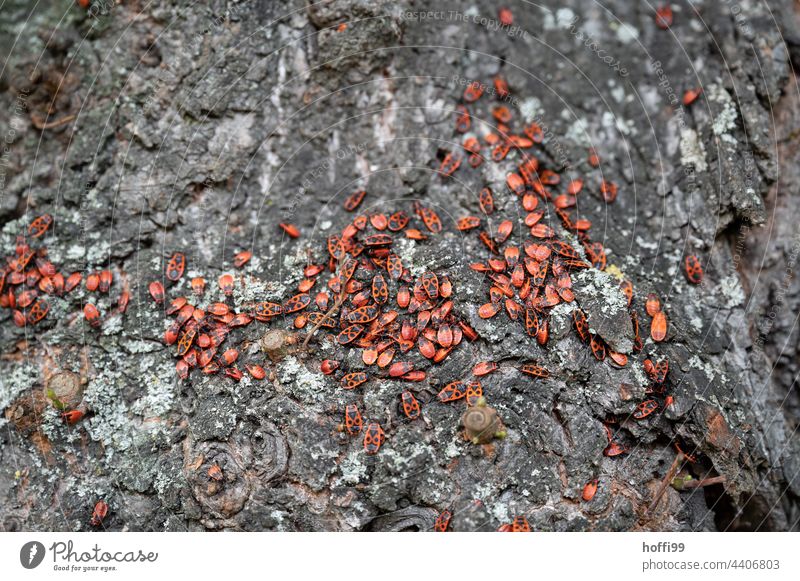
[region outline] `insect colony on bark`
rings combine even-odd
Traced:
[[[411,384],[425,381],[428,375],[413,359],[427,360],[431,364],[441,363],[465,340],[475,340],[478,334],[454,309],[452,298],[455,291],[448,275],[429,270],[413,275],[395,249],[395,238],[404,237],[419,245],[442,231],[442,221],[433,209],[416,202],[411,215],[402,210],[389,214],[358,214],[338,234],[327,237],[327,264],[309,264],[304,268],[305,279],[300,283],[308,292],[317,285],[317,280],[326,271],[330,273],[324,288],[319,289],[312,300],[310,295],[303,312],[294,318],[294,327],[300,329],[311,326],[308,336],[320,329],[332,334],[341,350],[359,349],[364,369],[348,370],[342,360],[322,360],[320,371],[337,379],[341,389],[355,390],[374,378]],[[363,420],[357,404],[352,403],[344,411],[344,429],[348,435],[362,437],[364,451],[370,455],[378,453],[386,435],[379,422]],[[423,404],[413,390],[406,388],[398,390],[398,409],[410,421],[420,417]],[[344,201],[344,210],[356,213],[367,193],[360,189]]]
[[[477,203],[480,213],[459,218],[456,227],[463,232],[474,231],[488,252],[485,260],[471,263],[470,268],[483,275],[488,285],[488,301],[478,307],[478,317],[491,319],[503,311],[508,318],[521,324],[528,335],[542,346],[548,344],[550,312],[560,303],[575,303],[572,313],[576,332],[598,361],[608,360],[612,366],[626,367],[629,355],[613,351],[598,334],[594,333],[572,290],[572,274],[586,268],[606,269],[606,254],[602,244],[591,239],[591,222],[577,214],[577,203],[585,185],[583,177],[563,183],[558,171],[548,168],[529,151],[543,140],[544,131],[534,122],[521,127],[521,131],[512,131],[513,116],[505,105],[490,106],[493,127],[479,139],[469,132],[473,125],[470,107],[480,100],[485,85],[475,82],[468,85],[456,109],[455,132],[463,135],[462,151],[443,151],[439,172],[445,180],[455,174],[466,156],[468,166],[475,168],[489,162],[501,162],[515,150],[520,157],[515,170],[507,174],[505,184],[509,194],[516,197],[523,211],[524,230],[515,232],[522,224],[501,220],[493,232],[482,226],[483,220],[493,215],[497,206],[496,195],[488,185],[479,191]],[[666,394],[668,360],[654,362],[647,358],[643,364],[651,383],[646,392],[650,397],[639,403],[630,418],[640,421],[674,403],[673,397]],[[646,312],[651,317],[650,336],[655,344],[667,339],[668,319],[657,296],[650,294],[646,303]],[[634,332],[633,354],[644,349],[637,311],[634,307],[634,290],[631,281],[623,280],[619,288],[625,296]],[[613,417],[605,422],[609,442],[603,454],[610,457],[626,454],[628,448],[609,427],[618,422]],[[688,255],[683,265],[687,281],[699,285],[703,278],[702,265],[696,256]],[[597,196],[607,204],[614,204],[619,192],[618,184],[602,178],[596,186]],[[450,401],[466,395],[466,383],[458,381],[448,384],[440,396],[441,401]],[[546,378],[550,374],[545,367],[535,362],[521,365],[520,371],[533,377]],[[474,376],[483,376],[498,369],[495,362],[480,362],[473,371]],[[502,99],[509,91],[507,83],[499,76],[493,80],[497,96]],[[586,485],[582,497],[587,502],[594,498],[598,485],[596,478]],[[601,159],[593,148],[587,160],[591,167],[598,167]]]
[[[428,270],[414,277],[394,244],[401,237],[420,245],[443,231],[442,220],[434,210],[416,201],[411,212],[358,214],[337,234],[327,238],[325,260],[307,263],[295,294],[281,302],[261,301],[238,310],[228,303],[238,281],[231,273],[222,274],[216,282],[225,299],[199,309],[185,295],[169,299],[163,282],[154,279],[146,286],[151,298],[173,319],[164,334],[164,343],[175,348],[177,376],[186,380],[194,368],[208,375],[220,372],[235,381],[242,380],[237,345],[223,346],[233,329],[291,316],[294,329],[310,329],[308,337],[321,330],[334,334],[340,349],[360,349],[364,370],[350,370],[337,359],[325,359],[320,366],[321,373],[335,377],[343,390],[355,390],[375,378],[412,384],[426,381],[429,375],[411,360],[420,356],[434,365],[443,362],[463,340],[474,341],[479,337],[463,315],[454,311],[454,286],[447,273]],[[454,227],[462,233],[474,232],[487,253],[485,259],[469,264],[488,284],[488,301],[476,307],[479,318],[490,319],[503,312],[543,348],[548,344],[551,311],[561,303],[574,303],[573,322],[577,335],[598,361],[624,368],[629,356],[613,351],[591,327],[573,292],[573,274],[587,268],[606,269],[606,253],[601,242],[591,240],[591,222],[577,214],[578,199],[586,191],[583,177],[563,182],[559,172],[544,165],[531,151],[544,141],[544,131],[533,122],[512,133],[513,115],[506,105],[491,106],[494,129],[479,139],[470,133],[474,121],[470,109],[482,98],[483,84],[469,84],[456,108],[455,132],[464,135],[461,151],[444,151],[437,171],[445,180],[467,165],[474,168],[518,154],[517,168],[506,176],[504,194],[483,186],[477,197],[477,213],[458,218]],[[41,242],[53,223],[53,216],[45,213],[32,221],[0,275],[0,306],[12,309],[14,323],[21,327],[37,325],[50,311],[45,295],[61,296],[75,289],[85,278],[79,271],[64,277],[47,258],[47,247]],[[642,363],[650,382],[647,399],[639,403],[630,417],[638,422],[674,403],[667,391],[668,361],[647,359]],[[468,408],[479,404],[484,396],[480,378],[497,371],[498,363],[484,360],[474,366],[471,378],[451,380],[438,392],[438,401],[448,403],[464,399]],[[363,418],[356,402],[345,406],[342,431],[353,437],[362,437],[365,454],[376,455],[387,437],[379,421]],[[659,298],[651,292],[645,304],[654,343],[667,339],[668,320]],[[497,212],[497,196],[514,195],[524,212],[522,223],[502,219],[493,230],[483,223]],[[409,421],[420,418],[425,404],[411,388],[398,389],[398,409]],[[634,333],[634,354],[644,347],[631,281],[623,280],[619,286],[626,298]],[[187,266],[187,256],[177,251],[167,261],[163,279],[168,286],[182,280]],[[85,273],[86,291],[108,293],[115,278],[110,270]],[[626,453],[629,447],[615,438],[614,418],[605,421],[608,443],[603,455],[611,457]],[[682,264],[688,283],[701,285],[704,271],[697,256],[687,255]],[[616,183],[602,179],[593,190],[607,204],[614,204],[620,190]],[[551,373],[540,363],[520,363],[519,373],[545,380]],[[102,313],[89,301],[80,310],[91,327],[102,325]],[[360,189],[344,200],[344,210],[355,214],[368,194]],[[206,279],[197,276],[189,282],[192,293],[199,301],[206,291]],[[262,380],[268,375],[262,366],[253,361],[243,364],[252,379]],[[492,80],[497,98],[504,99],[511,92],[503,77]],[[598,491],[597,478],[585,484],[581,498],[589,503]],[[499,530],[531,530],[523,515]],[[447,531],[452,514],[446,510],[437,518],[435,530]],[[243,250],[232,259],[236,269],[246,266],[253,254]],[[287,237],[297,239],[302,235],[294,224],[279,224]],[[131,294],[121,291],[116,310],[124,314]],[[600,155],[593,148],[586,159],[592,168],[600,167]],[[99,503],[92,520],[98,525],[107,511],[107,505]],[[73,410],[62,415],[69,424],[77,423],[84,415]],[[658,15],[665,24],[670,14]],[[699,91],[687,95],[691,103]]]

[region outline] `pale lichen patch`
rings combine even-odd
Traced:
[[[692,165],[697,172],[703,172],[707,170],[708,166],[704,146],[697,133],[694,129],[684,127],[681,131],[680,143],[681,161],[682,165],[687,166]]]
[[[738,275],[733,274],[720,281],[719,286],[720,291],[725,300],[724,306],[730,309],[740,305],[745,301],[745,294],[740,282]]]
[[[731,96],[725,88],[715,83],[708,86],[707,95],[709,101],[714,102],[720,105],[720,109],[714,118],[712,125],[712,129],[715,135],[723,141],[730,144],[736,144],[736,139],[729,133],[736,128],[736,122],[738,115],[736,107]]]
[[[279,380],[283,386],[292,391],[295,395],[304,399],[318,402],[323,400],[325,396],[326,384],[321,374],[316,372],[311,371],[294,356],[288,356],[278,365],[277,374]]]
[[[339,466],[341,474],[339,481],[343,484],[355,485],[362,481],[367,475],[367,466],[361,460],[359,452],[353,451],[348,454],[340,461]]]

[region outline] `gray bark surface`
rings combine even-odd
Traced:
[[[799,93],[791,61],[800,62],[796,6],[789,0],[675,3],[672,28],[656,28],[653,4],[626,0],[513,2],[514,27],[497,27],[497,5],[488,1],[424,3],[354,0],[323,1],[95,2],[89,12],[65,0],[45,3],[7,2],[0,11],[0,133],[4,147],[0,188],[0,247],[7,256],[32,218],[47,211],[56,218],[47,242],[50,258],[64,273],[109,268],[116,274],[111,294],[91,297],[83,288],[51,303],[51,314],[35,328],[18,329],[8,308],[0,312],[0,530],[87,530],[96,500],[109,502],[105,530],[211,530],[348,531],[431,530],[438,511],[451,510],[453,531],[493,530],[524,514],[534,530],[797,530],[800,516],[799,280],[796,273],[800,244]],[[341,209],[342,199],[361,186],[369,192],[361,212],[410,210],[415,199],[435,209],[446,223],[443,234],[402,246],[408,268],[449,273],[457,310],[478,330],[481,339],[463,344],[418,387],[425,420],[408,421],[397,410],[399,383],[375,379],[351,393],[318,372],[320,362],[338,349],[320,333],[305,352],[269,361],[258,342],[269,329],[291,329],[291,318],[252,324],[234,334],[240,350],[270,373],[264,382],[195,373],[184,383],[175,376],[173,350],[163,345],[164,315],[150,300],[146,284],[163,276],[164,262],[175,250],[188,254],[187,274],[168,294],[190,296],[190,277],[205,276],[209,301],[219,298],[216,281],[240,249],[255,255],[238,277],[235,304],[288,298],[300,279],[308,248],[325,261],[325,239],[353,219]],[[640,314],[647,293],[660,294],[671,323],[667,342],[646,346],[623,370],[596,361],[571,329],[571,317],[554,315],[548,347],[541,348],[505,316],[478,318],[489,288],[467,265],[486,255],[476,237],[458,235],[453,220],[477,212],[476,193],[487,184],[497,193],[498,215],[516,216],[519,208],[503,182],[519,158],[459,170],[451,181],[436,174],[442,150],[458,148],[453,112],[467,80],[488,81],[502,73],[511,88],[514,118],[539,119],[547,134],[535,155],[568,178],[585,177],[580,208],[608,253],[609,268],[575,276],[575,295],[607,342],[624,346],[632,333],[610,306],[621,298],[613,272],[620,272],[634,284]],[[459,423],[463,406],[438,404],[434,394],[484,359],[502,367],[484,380],[485,392],[509,433],[482,447],[465,441]],[[672,406],[643,422],[627,419],[648,386],[641,361],[669,357]],[[337,431],[345,405],[357,401],[364,416],[380,420],[388,435],[379,455],[365,456],[360,441]],[[669,486],[653,510],[647,510],[676,455],[677,440],[698,458],[681,469],[696,479],[725,475],[726,483],[680,492]],[[44,394],[55,376],[93,412],[76,426],[66,426]],[[605,421],[612,416],[631,451],[620,458],[605,458]],[[680,261],[689,252],[700,256],[706,272],[701,286],[687,284]],[[513,368],[532,359],[547,365],[552,377],[533,381]],[[105,316],[101,329],[88,327],[79,310],[90,297]],[[601,176],[620,184],[617,201],[606,206],[596,190]],[[110,315],[122,287],[133,296],[126,315]],[[206,469],[215,462],[226,472],[223,486],[210,485]],[[292,222],[303,232],[297,241],[282,237],[278,222]],[[703,87],[703,95],[688,108],[679,103],[685,89]],[[589,504],[581,500],[583,485],[597,477],[599,492]],[[599,170],[586,163],[588,147],[595,147],[603,162]],[[355,369],[361,359],[354,349],[346,361]],[[485,117],[493,97],[478,102]]]

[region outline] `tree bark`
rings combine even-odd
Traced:
[[[64,273],[112,269],[115,282],[106,296],[79,290],[51,301],[51,312],[37,327],[17,328],[9,308],[0,312],[0,530],[87,530],[95,501],[109,502],[106,530],[430,530],[438,512],[449,509],[452,530],[493,530],[524,514],[534,530],[797,530],[800,517],[798,282],[798,139],[800,102],[792,61],[800,62],[796,5],[788,0],[673,3],[673,24],[662,31],[649,3],[546,0],[543,4],[509,3],[514,24],[501,26],[493,2],[446,2],[432,9],[410,2],[335,0],[315,3],[217,0],[202,3],[93,0],[88,11],[65,0],[29,11],[29,3],[16,0],[3,9],[0,91],[2,251],[9,256],[32,219],[48,211],[56,220],[46,240],[50,260]],[[233,335],[242,356],[268,370],[264,382],[195,373],[185,382],[176,378],[172,348],[163,345],[165,317],[148,296],[148,283],[163,279],[164,263],[175,250],[187,253],[188,271],[168,296],[189,295],[192,276],[208,280],[207,301],[218,300],[217,276],[236,272],[235,304],[284,300],[294,293],[309,252],[326,262],[325,240],[352,220],[341,201],[359,187],[367,190],[364,213],[411,211],[416,200],[437,211],[445,223],[443,234],[403,246],[406,267],[450,274],[456,310],[477,329],[481,338],[461,345],[418,388],[425,420],[408,421],[397,409],[399,382],[374,380],[350,393],[319,371],[320,361],[338,352],[322,328],[303,350],[293,346],[275,362],[260,351],[259,341],[270,328],[292,329],[291,316],[249,325]],[[436,172],[444,152],[459,149],[462,136],[454,132],[454,111],[468,82],[490,83],[497,74],[508,80],[513,127],[536,120],[546,135],[532,153],[566,180],[584,178],[578,207],[607,251],[607,267],[575,276],[575,295],[609,345],[632,341],[627,315],[618,320],[609,305],[621,296],[615,274],[632,281],[644,337],[650,327],[642,307],[649,292],[659,294],[670,324],[666,342],[647,342],[622,370],[596,361],[565,318],[553,317],[550,340],[544,349],[501,314],[488,321],[476,316],[489,288],[467,265],[486,258],[477,237],[458,234],[454,220],[477,211],[477,192],[488,184],[497,196],[497,219],[518,219],[518,204],[504,184],[520,157],[460,170],[448,181]],[[507,435],[483,446],[464,441],[460,406],[438,403],[435,394],[447,383],[466,375],[477,361],[496,361],[501,369],[484,380],[484,392]],[[629,417],[649,386],[642,362],[668,358],[671,405],[640,422]],[[357,400],[364,414],[383,423],[387,441],[375,457],[339,430],[345,405]],[[75,426],[65,425],[47,392],[48,380],[75,373],[75,396],[91,413]],[[680,463],[679,474],[697,480],[725,476],[724,484],[657,492],[676,456],[675,443],[696,461]],[[696,253],[706,272],[701,286],[686,282],[681,261]],[[629,449],[622,457],[604,457],[607,421]],[[489,111],[498,98],[488,90],[475,106],[473,124],[493,123]],[[514,368],[532,359],[548,367],[551,377],[534,381]],[[93,301],[104,316],[99,330],[86,325],[80,310]],[[604,204],[598,190],[602,177],[619,185],[616,202]],[[125,315],[112,314],[123,288],[133,296]],[[241,272],[230,263],[240,249],[255,256]],[[303,234],[297,241],[281,235],[280,222],[295,224]],[[596,477],[599,491],[590,502],[581,500],[583,486]],[[702,88],[698,100],[683,106],[684,91]],[[224,470],[221,485],[207,476],[214,463]],[[599,169],[586,163],[591,146],[602,160]],[[346,362],[357,369],[361,357],[352,350]]]

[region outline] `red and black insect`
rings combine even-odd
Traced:
[[[307,321],[314,325],[318,325],[321,327],[332,329],[335,327],[333,318],[329,317],[322,313],[318,312],[311,312],[304,315],[307,317]]]
[[[345,374],[340,381],[340,385],[345,389],[349,390],[353,389],[366,382],[368,378],[366,372],[353,372]]]
[[[98,290],[102,293],[107,293],[110,289],[111,285],[113,281],[113,273],[109,270],[102,270],[99,275],[99,281]]]
[[[511,526],[511,532],[531,532],[530,526],[526,518],[522,515],[517,515],[514,519]]]
[[[47,213],[38,217],[31,222],[28,228],[28,235],[34,238],[38,238],[45,234],[53,222],[53,216]]]
[[[200,277],[196,277],[191,280],[190,284],[194,294],[198,296],[202,296],[205,292],[206,282],[204,278]]]
[[[252,252],[244,250],[246,251],[241,251],[234,256],[233,261],[235,268],[241,268],[251,260],[252,256]]]
[[[410,419],[415,419],[419,417],[421,412],[421,408],[419,402],[411,392],[406,390],[401,393],[401,402],[403,413]]]
[[[617,196],[618,191],[618,187],[615,183],[602,179],[600,186],[600,192],[605,202],[609,204],[614,202]]]
[[[215,463],[208,468],[206,473],[209,479],[217,482],[221,482],[224,478],[224,475],[222,469],[219,465]]]
[[[437,275],[431,271],[427,271],[422,276],[421,281],[422,287],[429,298],[436,299],[439,297],[439,281]]]
[[[540,365],[536,364],[525,364],[520,367],[521,372],[536,378],[549,378],[549,373],[546,368]]]
[[[656,400],[651,399],[642,402],[638,404],[636,410],[633,412],[632,417],[637,420],[641,420],[647,417],[657,410],[659,406]]]
[[[179,357],[186,355],[192,346],[197,335],[197,326],[192,326],[186,328],[178,340],[177,353]]]
[[[501,25],[505,27],[509,27],[513,25],[514,21],[513,13],[509,8],[505,7],[500,7],[498,10],[498,19]]]
[[[655,22],[657,27],[663,30],[668,29],[672,25],[673,19],[673,12],[671,6],[667,3],[656,8]]]
[[[479,193],[478,198],[480,207],[483,213],[487,215],[491,215],[495,211],[495,206],[494,199],[491,188],[485,186]]]
[[[446,532],[448,528],[452,515],[449,510],[443,510],[437,517],[434,524],[434,531],[439,532]]]
[[[482,230],[479,234],[479,240],[489,249],[491,253],[499,255],[499,251],[497,245],[488,232]]]
[[[608,446],[604,449],[603,454],[608,457],[613,457],[621,455],[627,452],[629,450],[623,445],[613,441],[608,444]]]
[[[367,454],[372,455],[377,454],[385,438],[385,434],[379,423],[375,422],[370,422],[365,430],[364,441],[364,449]]]
[[[257,380],[263,380],[266,376],[266,372],[263,367],[257,364],[246,364],[245,368],[252,377]]]
[[[358,434],[361,432],[363,425],[362,417],[356,405],[352,404],[346,406],[345,413],[345,426],[349,435],[353,436]]]
[[[218,286],[225,296],[229,296],[232,295],[234,287],[234,280],[232,274],[222,274],[218,279]]]
[[[545,224],[539,223],[531,227],[530,232],[531,236],[537,238],[541,238],[545,239],[552,238],[555,234],[555,230],[551,227]]]
[[[242,379],[243,373],[238,368],[234,367],[228,367],[224,369],[224,374],[238,383]]]
[[[702,93],[702,88],[693,88],[685,91],[682,99],[684,106],[688,106],[692,104]]]
[[[363,239],[363,244],[368,247],[388,246],[393,243],[393,239],[391,235],[387,234],[374,234]]]
[[[343,206],[346,211],[351,212],[355,211],[361,203],[366,195],[366,190],[359,190],[350,195],[345,201]]]
[[[35,255],[35,252],[26,246],[19,246],[17,252],[17,258],[10,261],[9,265],[14,272],[18,273],[23,273],[26,268]],[[13,282],[13,284],[19,284]]]
[[[401,230],[406,227],[409,221],[409,217],[406,213],[402,211],[398,211],[390,216],[388,220],[388,229],[393,232],[397,232]]]
[[[702,265],[696,255],[686,255],[684,262],[684,272],[688,281],[693,284],[701,284],[704,276]]]
[[[372,227],[379,231],[386,230],[388,226],[388,219],[385,214],[379,213],[370,216],[369,220]]]
[[[502,141],[493,147],[492,152],[492,161],[503,161],[511,150],[511,143],[508,141]]]
[[[442,223],[440,218],[436,212],[430,208],[417,204],[417,211],[427,229],[434,234],[441,232],[442,228]]]
[[[16,301],[16,307],[23,309],[29,306],[36,298],[38,294],[36,290],[31,289],[23,291],[17,296]]]
[[[499,99],[505,99],[510,93],[508,85],[505,79],[499,75],[494,77],[493,82],[496,94]]]
[[[468,406],[473,406],[477,405],[479,401],[483,396],[483,390],[482,385],[480,381],[469,382],[466,386],[466,390],[465,394],[466,402]]]
[[[321,370],[323,374],[328,375],[332,374],[339,368],[340,364],[339,362],[334,360],[327,359],[322,361],[321,366]]]
[[[483,93],[484,89],[483,85],[477,81],[472,81],[465,89],[463,96],[463,100],[467,103],[472,103],[476,101],[480,98]]]
[[[657,313],[661,311],[661,304],[660,300],[657,295],[653,293],[649,293],[646,298],[645,309],[648,315],[652,317]]]
[[[101,322],[100,313],[94,305],[87,303],[84,307],[83,312],[86,320],[90,326],[95,327],[99,326]]]
[[[515,194],[519,196],[523,196],[525,194],[527,187],[524,180],[519,174],[515,173],[509,173],[506,179],[506,183],[509,189]]]
[[[578,309],[573,311],[573,319],[576,330],[580,338],[584,343],[590,341],[590,335],[589,326],[585,315],[582,310]]]
[[[502,244],[508,239],[512,232],[513,228],[513,222],[509,220],[504,220],[498,225],[497,234],[495,240],[498,244]]]
[[[582,494],[582,499],[587,502],[591,501],[594,497],[598,489],[598,479],[593,479],[586,483],[583,489]]]
[[[643,367],[650,379],[657,385],[662,385],[666,380],[669,369],[669,361],[665,359],[655,364],[650,358],[644,360]]]
[[[651,338],[656,342],[661,342],[666,338],[668,325],[666,316],[663,311],[658,311],[653,317],[651,324]]]
[[[29,308],[25,320],[26,324],[34,325],[41,321],[47,314],[50,308],[49,303],[41,299],[39,299]]]
[[[597,335],[590,335],[590,347],[595,358],[600,361],[604,361],[606,356],[606,347],[604,341]]]
[[[372,304],[368,304],[351,311],[346,318],[349,323],[360,324],[365,324],[371,322],[377,318],[380,312],[379,306]]]
[[[497,370],[498,366],[496,362],[488,361],[484,361],[478,363],[474,366],[472,371],[473,375],[477,377],[481,377],[489,374]]]
[[[638,352],[642,350],[644,346],[641,337],[640,332],[640,328],[638,315],[635,311],[631,311],[630,313],[632,325],[634,333],[634,351]]]
[[[22,311],[18,309],[13,309],[13,320],[15,325],[20,328],[24,328],[27,323],[26,315]]]
[[[634,292],[632,283],[628,280],[625,280],[620,283],[620,288],[626,298],[627,302],[627,306],[630,307],[632,303],[633,299],[633,294]]]
[[[175,367],[176,373],[181,380],[186,380],[189,376],[190,368],[188,364],[184,359],[179,359],[176,363]]]
[[[176,282],[182,277],[186,266],[186,258],[184,254],[180,252],[175,252],[171,257],[166,266],[166,278],[171,281]]]
[[[220,360],[224,365],[229,366],[233,364],[237,360],[239,355],[238,350],[233,348],[229,348],[220,356]]]
[[[355,258],[350,258],[342,264],[339,273],[339,280],[341,284],[345,284],[351,279],[355,272],[358,267],[359,262]]]
[[[171,345],[175,343],[178,339],[180,331],[180,325],[174,322],[165,330],[165,342],[167,345]]]
[[[251,316],[245,313],[238,313],[231,318],[228,322],[228,326],[232,328],[245,326],[251,323],[253,319]]]
[[[373,300],[377,303],[382,305],[388,301],[389,289],[384,277],[380,274],[376,274],[372,280],[372,286],[371,288]]]
[[[283,314],[290,314],[305,309],[311,302],[311,296],[307,293],[301,293],[292,297],[284,303],[282,308]]]
[[[527,334],[532,337],[536,337],[539,332],[541,328],[541,322],[538,314],[535,309],[531,308],[527,308],[525,311],[525,326]]]
[[[79,272],[74,272],[68,276],[65,282],[64,291],[68,293],[77,287],[80,283],[82,279],[82,274]]]
[[[389,275],[392,280],[398,280],[402,277],[403,273],[403,268],[401,260],[399,256],[391,252],[387,257],[386,262],[386,269]]]
[[[100,499],[95,505],[93,509],[91,518],[89,522],[91,526],[97,527],[101,526],[104,520],[107,516],[109,511],[109,505],[104,501]]]
[[[279,223],[279,227],[291,238],[295,239],[300,236],[300,232],[298,228],[294,225],[289,223]]]
[[[127,291],[122,291],[119,296],[117,306],[117,311],[121,314],[125,313],[127,309],[130,299],[130,293]]]
[[[35,261],[36,267],[39,272],[41,276],[54,276],[56,273],[56,267],[48,259],[43,256],[36,256]]]
[[[608,349],[607,352],[608,355],[614,364],[619,367],[623,367],[627,365],[628,357],[624,354]]]
[[[438,399],[442,402],[451,402],[465,397],[466,393],[466,387],[463,381],[455,381],[446,385],[438,394]]]
[[[225,317],[230,312],[230,308],[226,303],[216,302],[210,304],[207,308],[208,313],[217,317]],[[183,297],[178,297],[172,301],[171,306],[167,311],[167,314],[172,314],[176,307],[179,311],[187,305],[187,300]]]
[[[79,422],[86,415],[83,411],[75,409],[77,410],[70,410],[62,413],[61,416],[64,421],[69,425],[73,425]]]
[[[357,324],[352,324],[347,327],[340,332],[337,338],[340,345],[346,345],[356,340],[364,331],[364,326]]]
[[[457,113],[456,120],[456,131],[460,133],[465,133],[470,130],[471,122],[469,112],[465,106],[461,105],[457,105],[456,108]]]
[[[282,314],[283,312],[283,307],[279,304],[265,301],[257,304],[255,307],[254,316],[258,321],[267,322],[272,318]]]

